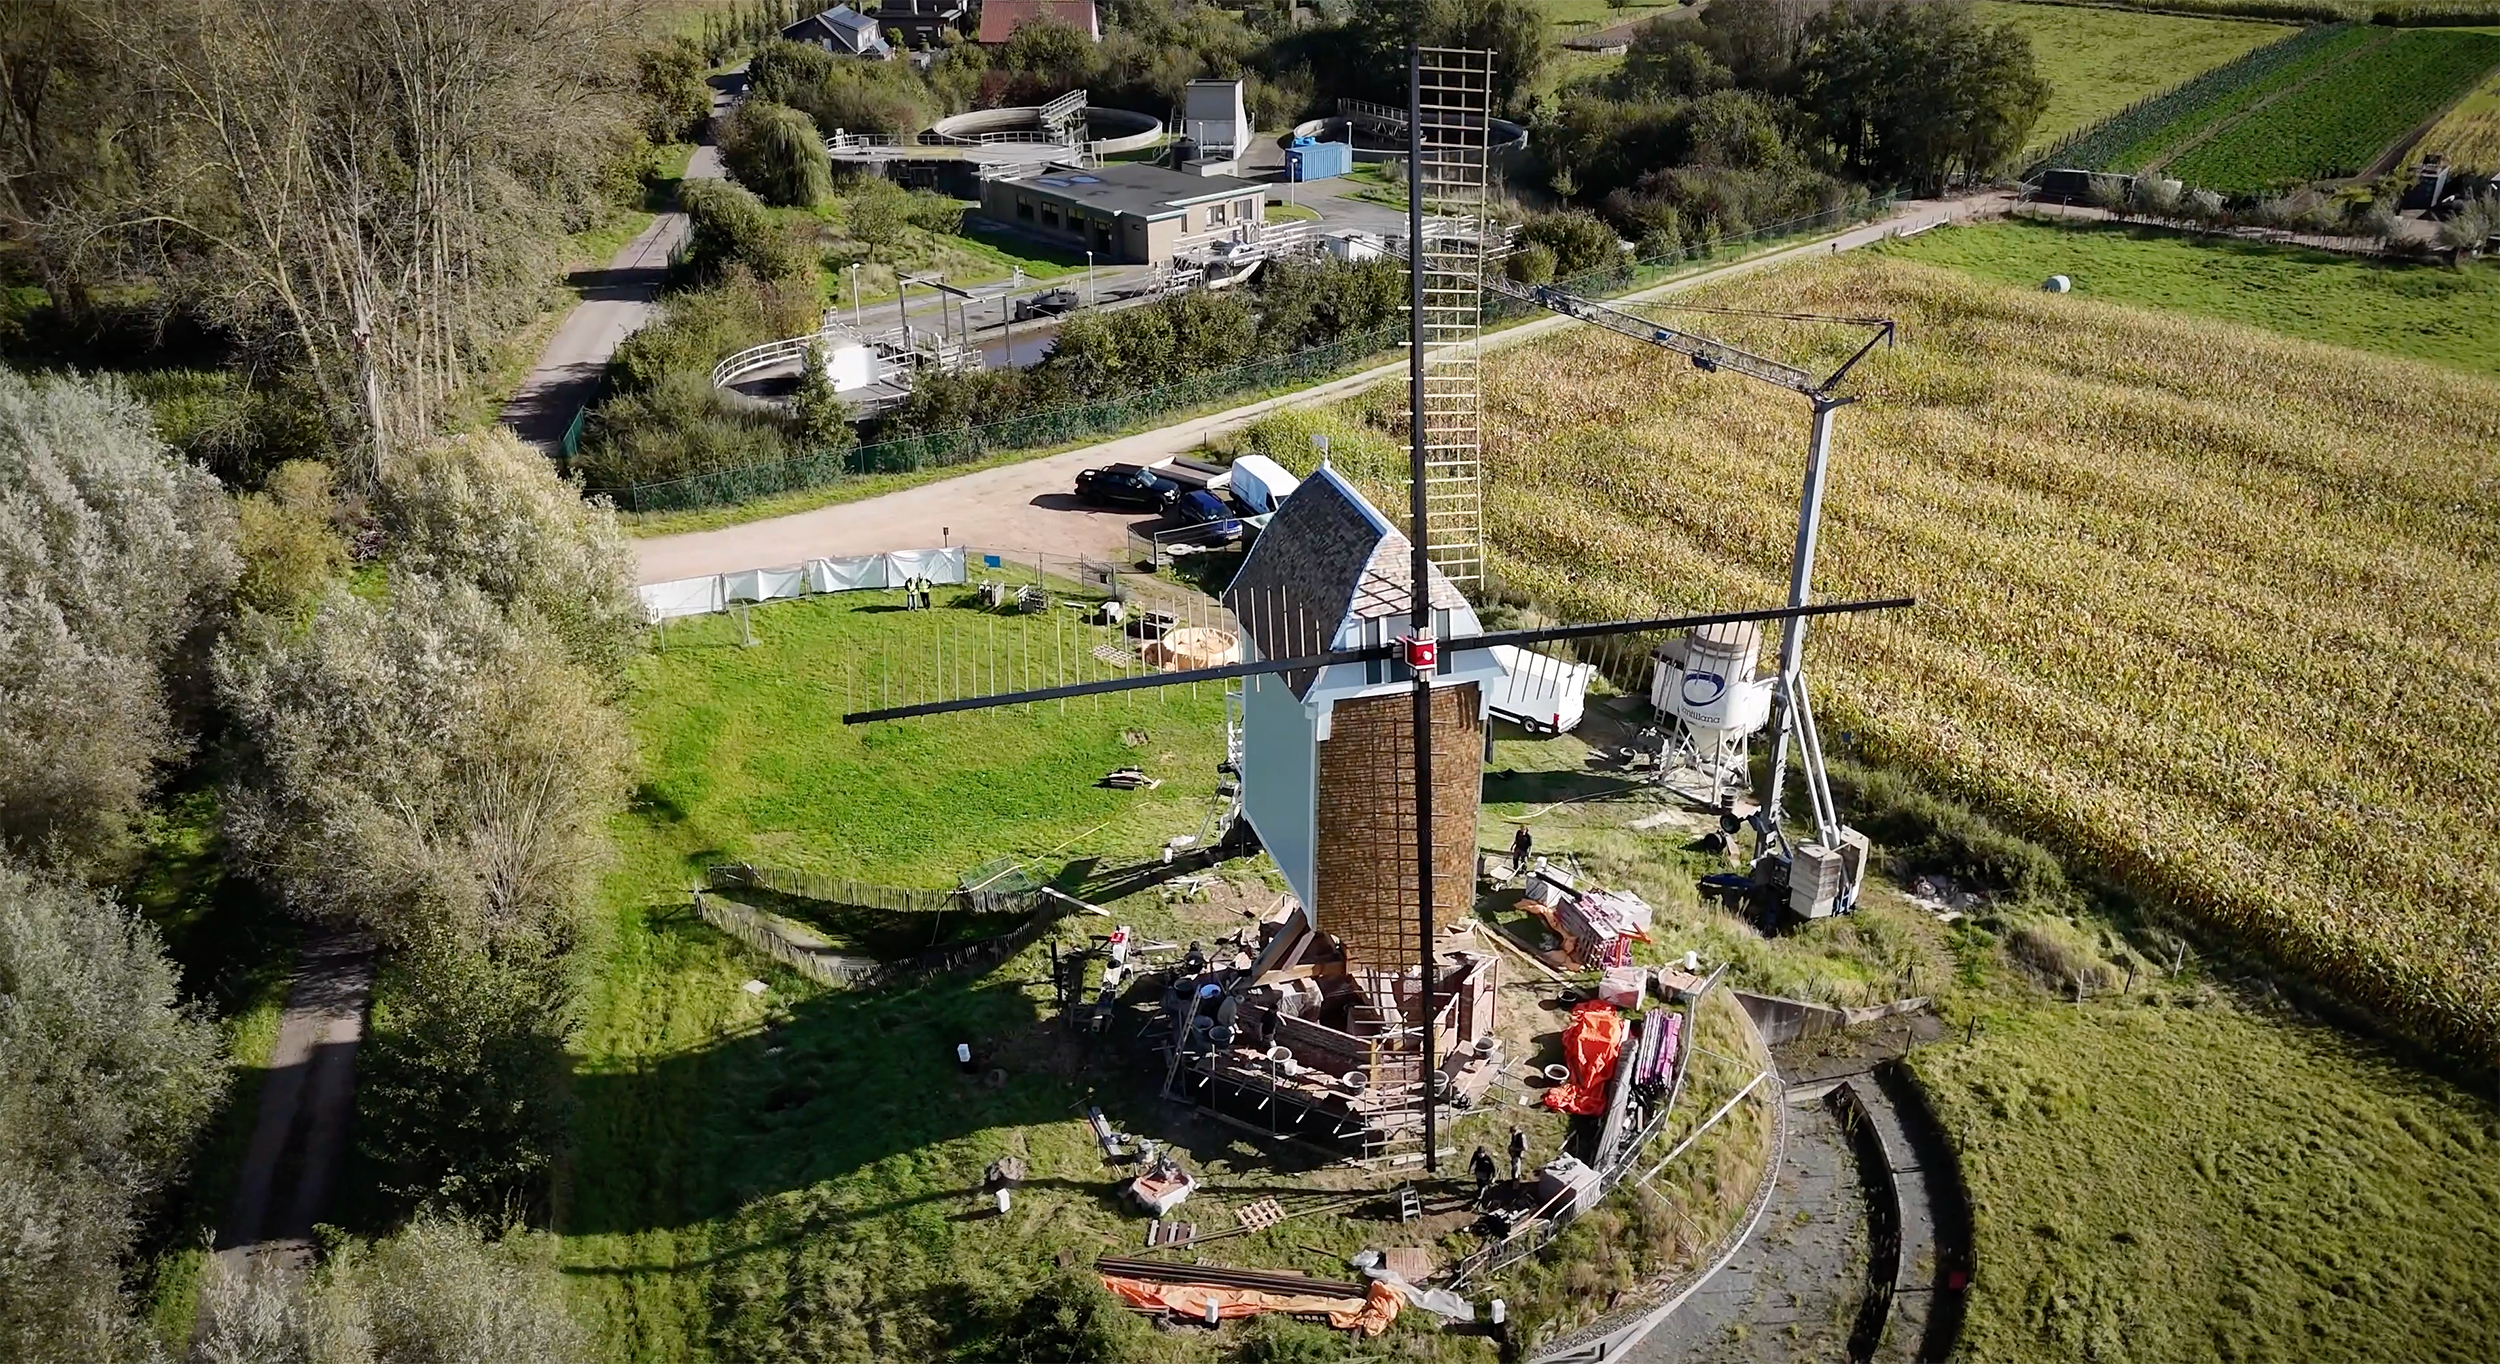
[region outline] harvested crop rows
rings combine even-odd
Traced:
[[[2222,130],[2167,165],[2168,173],[2191,184],[2228,191],[2359,174],[2401,137],[2442,108],[2500,62],[2500,36],[2462,31],[2425,29],[2398,32],[2391,40],[2344,59],[2238,124]]]
[[[2418,149],[2421,153],[2442,155],[2451,165],[2487,169],[2500,168],[2500,71],[2494,71],[2475,92],[2457,105],[2426,135]]]
[[[1985,285],[1912,263],[1846,257],[1747,281],[1745,306],[1900,318],[1905,343],[1861,368],[1841,426],[1818,586],[1829,597],[1914,592],[1917,612],[1818,627],[1811,665],[1831,733],[1962,793],[2137,890],[2229,931],[2417,1036],[2485,1058],[2500,1058],[2500,866],[2475,853],[2500,823],[2500,752],[2492,698],[2500,686],[2500,383],[2205,321]],[[1488,526],[1498,573],[1564,613],[1592,618],[1671,606],[1764,604],[1783,581],[1807,416],[1803,404],[1601,336],[1577,332],[1488,360]],[[1387,475],[1392,445],[1341,440],[1340,465]],[[1735,326],[1730,339],[1794,353],[1776,334]]]

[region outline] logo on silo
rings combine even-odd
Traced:
[[[1727,683],[1724,676],[1712,673],[1692,671],[1684,674],[1681,686],[1681,695],[1685,704],[1696,708],[1709,706],[1718,701],[1725,691]]]

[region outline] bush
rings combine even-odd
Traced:
[[[695,142],[711,112],[713,96],[702,72],[706,64],[698,47],[689,39],[678,37],[643,48],[637,55],[636,91],[644,106],[642,125],[645,136],[654,143]]]
[[[679,188],[679,205],[690,221],[684,266],[697,282],[717,281],[740,267],[762,280],[778,280],[806,272],[813,265],[792,239],[771,219],[755,195],[739,185],[717,180],[691,180]]]
[[[1621,256],[1620,240],[1614,230],[1593,214],[1583,211],[1534,214],[1522,226],[1521,241],[1542,246],[1552,253],[1554,273],[1562,279],[1620,264]]]
[[[508,612],[547,629],[574,663],[616,688],[646,617],[634,589],[635,559],[605,499],[584,499],[579,488],[558,477],[546,459],[502,427],[435,441],[393,460],[383,471],[380,512],[397,566],[411,573],[471,584]]]
[[[523,960],[475,950],[446,934],[429,934],[408,951],[386,979],[358,1067],[359,1146],[378,1169],[383,1193],[408,1206],[454,1209],[501,1229],[543,1219],[550,1173],[568,1121],[565,1039],[572,1023],[569,992],[561,963]]]
[[[242,747],[226,807],[233,849],[303,917],[366,926],[391,945],[414,945],[437,931],[534,959],[557,956],[573,942],[588,902],[591,879],[605,852],[604,821],[622,803],[628,748],[620,722],[596,700],[607,685],[570,662],[559,645],[521,627],[475,585],[399,571],[378,602],[334,588],[304,630],[246,623],[218,652],[218,690],[235,721]]]
[[[188,748],[177,705],[230,601],[241,568],[234,511],[210,474],[173,456],[153,435],[146,409],[117,383],[37,378],[0,370],[0,699],[0,847],[97,863],[110,856],[163,768]]]
[[[470,1223],[425,1218],[374,1244],[348,1243],[311,1274],[300,1276],[261,1261],[245,1275],[212,1281],[204,1290],[206,1322],[194,1355],[205,1364],[579,1364],[592,1357],[584,1334],[568,1315],[556,1244],[544,1235],[511,1235],[490,1242]]]
[[[2062,864],[2046,847],[2002,828],[1965,804],[1937,795],[1895,773],[1834,760],[1828,767],[1838,802],[1850,811],[1851,822],[1882,844],[1907,873],[1941,873],[1978,887],[2009,893],[2023,899],[2060,902],[2070,893]]]
[[[798,386],[792,400],[792,433],[803,447],[812,451],[838,453],[857,445],[852,413],[847,404],[842,401],[825,371],[827,357],[821,345],[809,347],[804,356]]]
[[[242,571],[237,590],[238,602],[253,609],[290,617],[303,614],[349,566],[348,545],[333,524],[335,509],[331,473],[327,465],[310,461],[288,461],[272,472],[263,491],[242,495],[237,504]]]
[[[1143,1359],[1153,1340],[1145,1323],[1104,1287],[1098,1275],[1086,1270],[1064,1270],[1052,1277],[1027,1297],[1008,1320],[992,1358],[1046,1364],[1075,1360],[1113,1364]]]
[[[767,204],[810,208],[830,195],[830,165],[821,134],[808,116],[787,106],[763,100],[749,100],[731,120],[721,148],[724,161],[733,177]]]
[[[127,1254],[155,1197],[176,1177],[194,1135],[215,1109],[227,1081],[217,1028],[178,999],[176,974],[154,932],[137,912],[62,880],[34,874],[0,855],[0,1276],[0,1356],[27,1364],[75,1364],[138,1357],[138,1334],[118,1291]]]
[[[1526,242],[1511,253],[1504,263],[1505,274],[1514,283],[1537,285],[1550,283],[1555,276],[1556,256],[1550,247],[1538,242]]]

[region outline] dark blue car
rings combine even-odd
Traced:
[[[1165,514],[1174,525],[1182,527],[1205,526],[1211,535],[1229,538],[1241,534],[1241,524],[1230,507],[1219,496],[1204,490],[1193,490],[1180,493],[1166,504]]]

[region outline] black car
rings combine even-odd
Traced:
[[[1060,315],[1080,307],[1080,296],[1072,289],[1060,288],[1017,300],[1015,306],[1015,319],[1022,320]]]
[[[1085,471],[1075,481],[1075,494],[1080,499],[1092,504],[1160,511],[1181,491],[1179,485],[1140,466],[1128,464],[1115,464]]]

